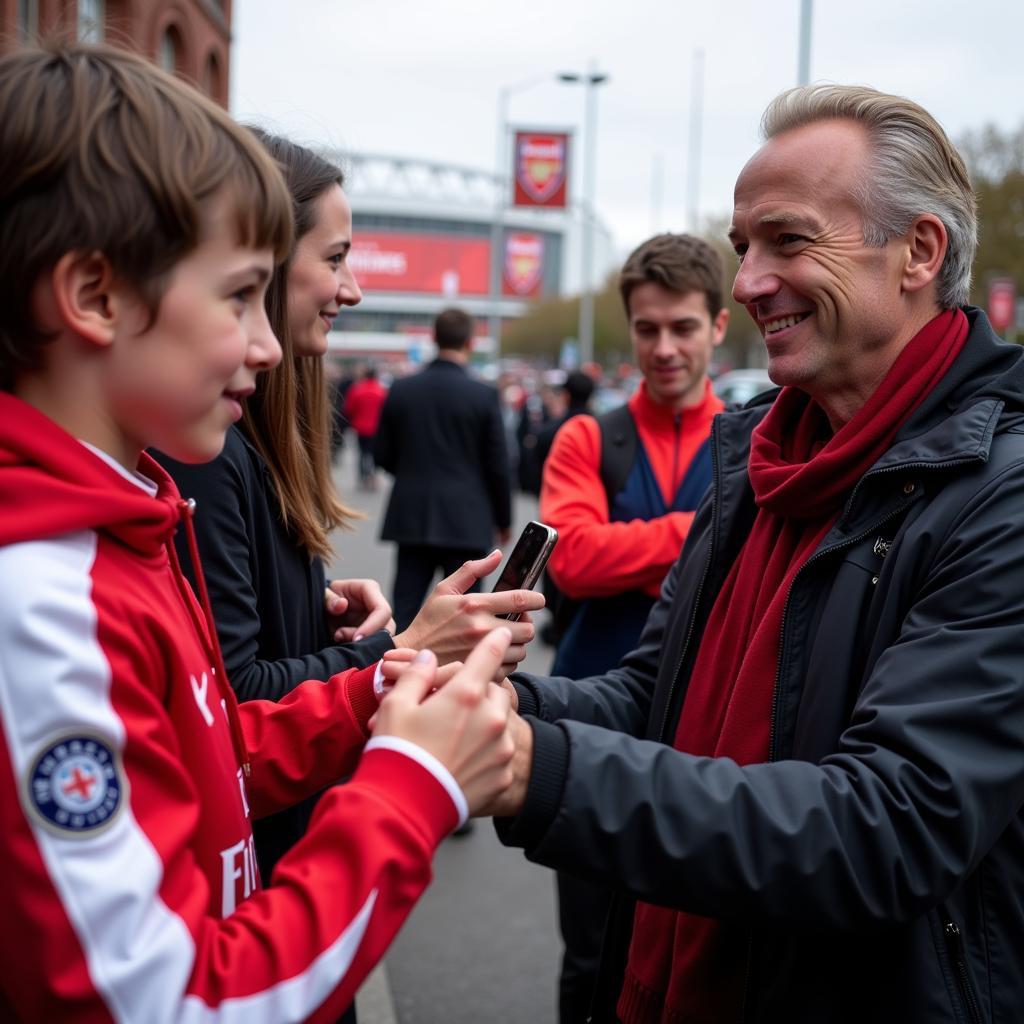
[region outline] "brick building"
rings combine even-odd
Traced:
[[[28,40],[56,35],[90,41],[105,41],[134,48],[165,68],[187,78],[226,107],[228,102],[228,77],[230,48],[231,0],[0,0],[0,51]]]

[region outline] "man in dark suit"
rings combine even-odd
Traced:
[[[380,537],[399,544],[393,603],[398,629],[405,629],[420,607],[437,570],[447,577],[466,559],[483,557],[497,538],[502,545],[508,540],[511,517],[510,485],[504,432],[496,389],[468,377],[465,368],[474,325],[471,316],[454,307],[438,314],[433,328],[439,356],[420,373],[394,383],[383,408],[373,453],[377,464],[394,476],[394,483]]]

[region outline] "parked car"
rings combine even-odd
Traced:
[[[600,386],[595,390],[590,402],[590,411],[596,416],[604,413],[625,403],[629,397],[629,393],[617,386]]]
[[[726,403],[732,405],[743,405],[758,394],[776,387],[764,369],[741,369],[724,373],[713,380],[713,390]]]

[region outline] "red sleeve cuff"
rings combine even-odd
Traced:
[[[355,721],[364,736],[370,735],[366,724],[378,709],[378,700],[373,687],[376,663],[358,670],[349,670],[339,676],[332,677],[332,681],[339,681],[345,688],[345,692]]]
[[[385,748],[374,748],[364,752],[351,782],[367,786],[380,792],[383,799],[404,817],[418,826],[425,839],[435,848],[459,823],[458,812],[447,790],[429,770],[411,758],[399,752]]]

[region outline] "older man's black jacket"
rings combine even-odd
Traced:
[[[499,826],[506,843],[524,846],[530,859],[615,886],[621,895],[612,919],[594,1020],[613,1020],[631,919],[630,898],[733,921],[750,933],[744,1013],[748,1021],[964,1022],[1024,1020],[1024,587],[1024,351],[996,340],[983,313],[967,309],[972,331],[953,368],[852,492],[843,514],[795,579],[786,603],[771,727],[771,763],[749,766],[675,752],[671,744],[707,615],[756,514],[746,470],[750,432],[769,408],[766,400],[715,420],[713,485],[635,651],[613,673],[583,682],[516,676],[523,713],[534,713],[535,756],[527,803],[518,817]]]

